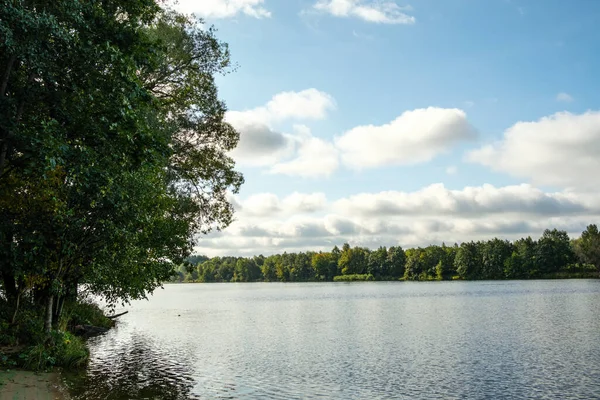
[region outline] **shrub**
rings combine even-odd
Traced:
[[[0,315],[0,345],[9,346],[18,346],[24,343],[35,343],[43,339],[43,318],[39,310],[29,304],[25,303],[20,308],[19,312],[17,313],[15,323],[11,324],[13,311],[11,307],[9,313],[2,313],[6,315]],[[5,310],[10,309],[7,306]],[[0,303],[0,308],[3,306]]]
[[[81,338],[75,336],[68,332],[53,331],[48,339],[43,343],[39,343],[28,348],[19,355],[19,365],[27,369],[37,371],[45,370],[53,367],[58,366],[70,369],[84,367],[89,357],[89,352]]]
[[[347,275],[342,275],[336,276],[332,279],[336,282],[360,281],[374,281],[375,279],[373,275],[371,274],[351,274]]]
[[[16,366],[35,371],[46,370],[55,366],[71,369],[84,366],[89,358],[89,354],[83,338],[77,337],[68,331],[78,325],[91,325],[106,328],[112,327],[115,322],[105,316],[103,311],[97,304],[84,299],[77,302],[69,302],[64,305],[62,316],[57,330],[52,331],[49,335],[44,332],[44,320],[43,309],[35,306],[32,301],[23,301],[14,324],[9,322],[12,318],[12,312],[7,312],[8,307],[0,308],[0,345],[5,346],[0,354],[0,367],[12,367]]]
[[[103,310],[95,303],[88,299],[84,299],[77,302],[72,302],[65,305],[65,309],[63,312],[63,318],[61,321],[61,327],[64,331],[67,328],[72,328],[77,325],[91,325],[106,328],[114,327],[114,321],[106,317]]]

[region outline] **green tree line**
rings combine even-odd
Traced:
[[[336,246],[329,252],[307,252],[278,254],[265,257],[261,255],[252,257],[209,257],[198,256],[187,266],[181,266],[172,281],[179,282],[242,282],[271,281],[286,282],[365,280],[449,280],[453,279],[476,280],[550,278],[585,277],[598,277],[600,270],[600,234],[596,225],[589,225],[578,239],[571,240],[567,232],[555,229],[545,231],[537,241],[529,237],[512,242],[495,238],[487,241],[465,242],[451,246],[437,245],[407,249],[397,246],[372,250],[362,247],[352,247],[346,243],[340,249]]]

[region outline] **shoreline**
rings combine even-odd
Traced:
[[[62,381],[60,372],[56,371],[48,372],[35,372],[23,370],[14,370],[0,370],[0,400],[69,400],[70,398],[66,385]]]
[[[299,281],[261,281],[263,280],[243,282],[245,281],[236,282],[226,281],[205,282],[199,281],[171,281],[163,282],[163,285],[168,284],[178,285],[181,284],[233,284],[238,283],[242,284],[249,283],[325,283],[337,283],[339,284],[355,282],[366,282],[370,283],[379,282],[503,282],[526,281],[568,280],[595,280],[600,279],[599,275],[595,273],[590,276],[566,276],[540,277],[520,279],[446,279],[442,280],[436,279],[408,280],[400,278],[398,279],[385,279],[363,280],[359,279],[355,280],[340,280],[336,281],[324,280],[319,281],[315,280]]]

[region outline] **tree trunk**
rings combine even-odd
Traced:
[[[14,236],[12,230],[8,230],[2,238],[2,246],[0,260],[0,275],[6,296],[9,302],[14,302],[18,294],[16,281],[13,269],[10,263],[11,246],[14,239]],[[3,212],[1,216],[3,220],[9,218],[8,215]],[[1,168],[0,173],[1,175]]]
[[[57,329],[59,325],[63,307],[65,298],[65,296],[57,296],[57,298],[55,302],[53,322],[54,324],[54,328]]]
[[[16,60],[16,56],[17,55],[13,54],[9,57],[9,59],[5,68],[2,80],[2,82],[0,85],[0,96],[5,96],[5,93],[7,88],[10,75],[11,72],[14,64]]]
[[[52,295],[48,295],[47,299],[46,310],[46,315],[44,323],[44,331],[48,334],[50,333],[52,329],[53,315],[53,302],[54,298]]]
[[[15,310],[11,321],[11,325],[14,325],[16,320],[16,316],[17,316],[20,304],[20,299],[22,292],[23,291],[19,291],[18,296],[17,294],[16,301]]]
[[[4,289],[8,300],[11,302],[15,301],[18,295],[18,292],[14,275],[12,272],[8,270],[7,265],[3,265],[2,277]]]
[[[6,163],[6,158],[8,154],[8,143],[5,141],[8,139],[0,139],[1,140],[0,147],[0,176],[3,174],[4,170],[4,166]]]

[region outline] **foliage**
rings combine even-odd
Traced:
[[[593,262],[600,253],[600,235],[591,224],[579,239],[570,241],[566,231],[546,230],[538,242],[529,237],[510,242],[496,238],[487,241],[469,242],[448,246],[444,244],[403,250],[401,246],[380,247],[372,251],[363,247],[352,247],[346,242],[341,250],[336,246],[329,252],[288,253],[247,258],[241,257],[214,257],[200,263],[188,274],[182,264],[174,281],[222,282],[241,281],[267,281],[296,282],[345,280],[344,276],[355,275],[363,276],[370,275],[376,280],[418,280],[422,281],[463,279],[470,280],[495,279],[562,278],[598,277],[599,269]]]
[[[481,271],[482,264],[481,251],[481,242],[476,243],[471,241],[462,243],[457,251],[454,263],[455,268],[459,276],[463,279],[478,279],[482,276]]]
[[[368,263],[368,257],[369,249],[358,247],[351,248],[346,242],[343,246],[338,263],[340,269],[343,275],[364,274],[366,271]]]
[[[262,272],[260,268],[253,259],[239,258],[236,263],[236,265],[233,276],[232,281],[237,282],[252,282],[258,280],[260,277]]]
[[[70,333],[77,325],[83,324],[107,328],[114,326],[114,321],[105,316],[103,311],[98,305],[86,299],[80,301],[66,303],[58,328],[46,334],[43,329],[44,323],[44,313],[28,301],[24,303],[14,322],[10,321],[5,312],[8,308],[0,307],[0,345],[8,349],[10,354],[0,354],[0,365],[8,366],[16,366],[32,370],[44,370],[56,366],[67,368],[77,368],[84,367],[89,355],[83,339]]]
[[[85,366],[89,357],[89,352],[82,339],[67,332],[52,331],[47,341],[35,345],[30,347],[19,355],[18,365],[24,368],[35,371],[46,370],[55,366],[59,366],[70,369],[79,368]]]
[[[65,305],[65,310],[63,314],[63,323],[61,327],[64,330],[68,328],[71,328],[77,325],[90,325],[105,328],[110,328],[114,326],[114,321],[106,317],[104,311],[95,303],[86,299],[73,302],[71,302]]]
[[[537,243],[535,253],[535,268],[540,274],[557,272],[565,266],[575,261],[575,256],[568,234],[564,231],[546,229]]]
[[[228,46],[216,38],[214,29],[197,20],[160,7],[155,0],[84,2],[31,0],[4,2],[0,10],[0,261],[2,291],[12,312],[19,312],[19,303],[31,304],[43,318],[43,330],[48,334],[59,325],[65,305],[76,298],[79,285],[85,284],[88,291],[112,303],[145,297],[175,273],[175,267],[187,260],[199,234],[227,226],[232,221],[233,207],[227,200],[227,194],[238,190],[243,181],[228,154],[238,143],[239,135],[224,119],[226,106],[218,97],[214,75],[231,72]],[[253,268],[244,280],[261,275]],[[42,358],[42,348],[32,352]]]
[[[595,224],[591,224],[585,229],[580,238],[574,241],[573,245],[576,256],[581,262],[590,264],[594,266],[600,274],[600,233],[597,226]]]
[[[333,279],[334,282],[338,282],[359,281],[374,281],[375,277],[371,274],[352,274],[348,275],[344,275],[336,276]]]
[[[313,255],[311,262],[313,268],[315,272],[317,278],[321,280],[329,281],[333,279],[337,272],[337,263],[332,253],[322,253],[320,252]]]
[[[512,256],[513,248],[511,243],[505,240],[501,240],[497,238],[491,240],[486,242],[481,246],[482,267],[481,274],[484,279],[501,279],[505,277],[505,260]]]
[[[400,277],[404,275],[406,262],[406,255],[402,247],[398,246],[393,246],[388,249],[388,256],[387,254],[390,269],[389,274],[390,277]]]

